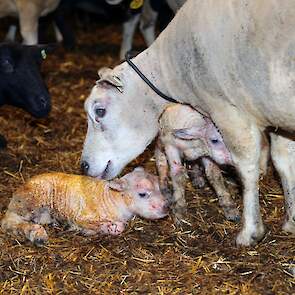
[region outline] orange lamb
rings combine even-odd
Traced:
[[[157,177],[144,171],[141,167],[135,169],[121,178],[110,181],[104,181],[85,176],[73,175],[61,173],[51,173],[39,175],[32,178],[18,189],[14,193],[5,215],[2,221],[2,229],[17,236],[24,236],[32,242],[39,245],[47,242],[48,238],[46,231],[43,225],[58,222],[67,223],[73,228],[87,235],[91,235],[99,233],[118,235],[123,231],[128,220],[137,215],[150,219],[156,219],[161,218],[167,215],[167,202],[160,191]]]

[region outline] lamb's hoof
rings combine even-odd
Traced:
[[[236,244],[239,246],[253,246],[263,239],[265,231],[263,225],[259,226],[256,230],[254,229],[243,229],[238,235],[236,239]]]
[[[205,187],[206,183],[206,181],[204,177],[200,176],[198,177],[194,177],[192,180],[192,184],[194,188],[200,188],[200,189]]]
[[[173,212],[172,218],[173,218],[174,223],[177,228],[182,230],[186,230],[188,226],[191,227],[191,223],[185,219],[186,214],[187,212],[186,207],[184,208],[177,208],[177,210],[172,210]]]
[[[169,188],[165,187],[166,188],[161,188],[161,192],[164,197],[170,202],[168,203],[171,203],[173,199],[173,196]]]
[[[225,216],[228,221],[237,222],[239,222],[241,218],[240,215],[239,210],[235,207],[231,207],[233,208],[224,208],[224,212]]]
[[[37,246],[43,246],[48,240],[48,236],[45,230],[42,226],[36,224],[34,225],[33,225],[31,230],[30,231],[28,235],[28,239],[34,244]]]
[[[41,238],[35,238],[33,242],[35,246],[40,247],[44,246],[46,243],[48,241]]]

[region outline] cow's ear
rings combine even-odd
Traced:
[[[4,73],[12,73],[14,70],[14,66],[10,60],[8,59],[0,59],[0,71]]]
[[[174,129],[173,132],[173,136],[179,139],[186,140],[191,140],[195,139],[202,138],[205,136],[205,131],[204,127],[200,126],[193,126],[189,128],[178,129]]]
[[[126,179],[122,178],[118,179],[115,179],[108,182],[109,187],[114,190],[121,192],[127,190],[128,186],[128,183]]]
[[[111,85],[115,87],[121,92],[123,92],[123,86],[124,86],[120,78],[113,74],[113,73],[112,69],[104,67],[105,68],[101,68],[98,72],[99,79],[96,83],[99,85],[103,85],[106,83]]]

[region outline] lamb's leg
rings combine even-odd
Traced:
[[[187,176],[185,167],[182,164],[180,155],[178,149],[173,146],[169,145],[165,147],[165,152],[169,163],[170,169],[170,175],[172,182],[174,192],[173,193],[173,198],[174,204],[172,208],[174,214],[175,222],[180,224],[183,219],[186,212],[186,207],[187,209],[185,198],[185,185],[188,177]]]
[[[34,210],[34,208],[27,209],[26,203],[25,199],[14,196],[9,204],[8,209],[1,223],[2,229],[5,231],[10,232],[16,236],[20,236],[26,238],[32,242],[37,245],[41,245],[48,241],[48,237],[46,231],[42,225],[36,224],[31,221],[38,217],[38,209]],[[44,222],[42,223],[46,223],[44,218],[40,217]]]
[[[284,192],[285,200],[286,219],[283,228],[284,231],[289,232],[295,234],[295,141],[293,141],[278,135],[271,133],[271,155],[274,165],[278,172],[280,176]]]
[[[28,220],[27,217],[25,218],[12,211],[8,210],[2,220],[2,229],[5,231],[10,232],[17,237],[20,236],[20,237],[24,237],[31,241],[33,243],[39,246],[39,245],[43,245],[48,240],[48,236],[43,226],[36,224],[33,223]]]
[[[155,156],[157,169],[159,177],[159,183],[160,189],[162,193],[169,201],[170,202],[172,202],[172,198],[171,193],[169,188],[168,179],[169,167],[166,156],[163,150],[164,148],[162,144],[160,139],[158,139],[157,142],[155,152]]]
[[[190,172],[189,170],[189,175],[191,179],[193,186],[197,188],[202,188],[204,187],[206,182],[204,176],[204,172],[202,168],[199,163],[194,163],[192,166]]]
[[[136,15],[132,15],[130,19],[123,23],[123,33],[121,46],[120,53],[120,59],[123,60],[124,60],[125,56],[126,53],[132,49],[132,43],[135,31],[140,18],[140,14],[134,14]]]
[[[218,112],[214,114],[217,117],[212,118],[213,120],[221,131],[225,144],[231,153],[233,162],[240,175],[244,190],[243,191],[243,224],[242,229],[238,235],[236,240],[237,244],[246,246],[253,245],[263,238],[264,234],[264,227],[261,216],[260,211],[258,187],[259,175],[259,166],[261,146],[261,132],[252,120],[251,121],[234,107],[229,105],[224,105],[223,99],[223,112]],[[225,113],[230,114],[225,120],[224,115]]]
[[[219,203],[224,212],[226,219],[232,221],[239,221],[240,219],[239,211],[234,202],[232,198],[230,193],[226,187],[225,181],[221,171],[217,164],[216,164],[212,161],[206,157],[202,158],[202,162],[204,166],[206,175],[209,182],[215,191],[218,197],[219,201]]]

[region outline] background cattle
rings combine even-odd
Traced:
[[[0,46],[0,106],[7,104],[23,109],[36,118],[41,118],[47,116],[51,109],[50,95],[41,75],[40,70],[40,66],[42,62],[46,57],[49,51],[53,50],[52,46],[31,46],[9,43],[2,43]],[[4,145],[4,139],[2,139],[2,145]]]

